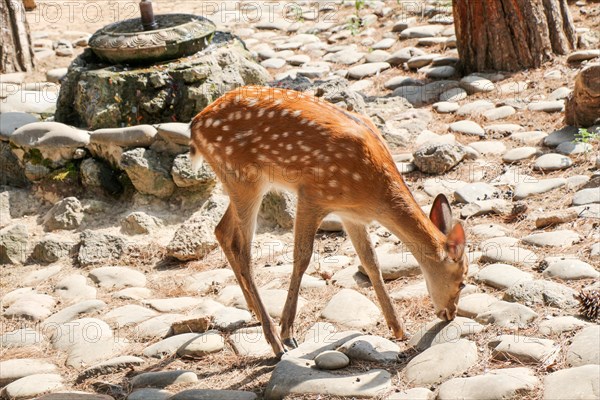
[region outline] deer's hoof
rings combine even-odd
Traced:
[[[287,338],[283,340],[284,345],[290,348],[294,349],[298,347],[298,344],[295,338]]]

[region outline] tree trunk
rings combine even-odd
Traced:
[[[551,58],[553,54],[566,54],[575,48],[576,34],[566,0],[453,0],[453,10],[458,50],[462,66],[466,73],[489,70],[500,71],[513,71],[539,67]]]
[[[573,94],[567,100],[565,108],[565,121],[567,125],[574,125],[580,127],[588,127],[600,123],[600,64],[595,64],[584,69],[576,76]]]
[[[0,0],[0,73],[20,72],[24,72],[32,70],[34,66],[34,55],[29,32],[29,27],[26,18],[23,3],[19,0]]]

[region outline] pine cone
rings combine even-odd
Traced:
[[[580,313],[588,319],[592,321],[599,320],[600,318],[600,291],[595,290],[586,291],[582,290],[574,297],[579,301],[580,305],[579,309]]]

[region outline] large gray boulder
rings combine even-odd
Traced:
[[[163,156],[151,150],[143,148],[136,148],[122,154],[121,163],[121,167],[124,169],[136,190],[143,194],[153,195],[160,198],[167,198],[172,195],[176,187],[170,175],[172,161],[169,157]]]
[[[228,198],[225,196],[214,196],[206,201],[199,211],[177,229],[173,238],[167,246],[168,255],[182,261],[196,260],[204,257],[212,250],[216,248],[218,244],[214,234],[214,230],[224,213],[228,203]]]
[[[252,56],[240,40],[227,33],[217,32],[214,37],[212,47],[186,58],[137,68],[101,64],[91,50],[87,49],[73,61],[65,78],[62,83],[55,116],[56,121],[64,122],[77,126],[86,126],[92,129],[132,125],[140,122],[148,124],[176,121],[190,121],[192,117],[217,98],[234,87],[249,84],[265,84],[270,78],[268,72],[253,60]]]
[[[0,230],[0,264],[17,264],[24,263],[27,259],[30,252],[28,240],[28,231],[26,225],[12,225]]]
[[[52,231],[61,229],[66,230],[78,228],[84,218],[83,207],[80,201],[74,197],[69,197],[60,201],[53,206],[44,217],[43,226],[48,231]]]
[[[188,190],[205,194],[209,194],[215,186],[217,181],[217,177],[207,162],[202,162],[199,169],[196,171],[192,168],[189,153],[181,154],[175,157],[171,171],[172,178],[176,186],[187,189]]]

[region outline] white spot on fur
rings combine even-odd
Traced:
[[[225,150],[226,154],[227,155],[231,155],[233,152],[233,147],[231,146],[226,146]]]
[[[360,174],[355,172],[352,176],[355,181],[360,181],[362,178]]]

